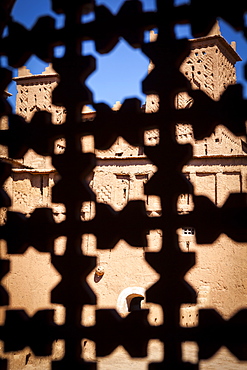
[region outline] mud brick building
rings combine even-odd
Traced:
[[[161,247],[161,229],[147,231],[148,246],[144,249],[131,247],[122,239],[113,250],[96,250],[96,237],[92,234],[83,235],[82,246],[84,254],[97,256],[97,268],[87,278],[88,283],[97,296],[97,306],[85,306],[84,325],[94,325],[94,308],[104,308],[117,307],[119,313],[124,317],[133,309],[150,308],[149,320],[152,325],[159,325],[163,319],[161,311],[158,305],[146,302],[145,291],[159,280],[159,276],[144,259],[145,250],[157,252]],[[195,231],[191,226],[177,230],[181,251],[196,251],[197,258],[195,267],[186,275],[186,279],[197,292],[198,300],[197,305],[184,305],[181,309],[181,326],[197,326],[198,308],[212,307],[218,310],[223,317],[228,318],[237,310],[247,305],[247,254],[246,245],[235,242],[222,233],[213,245],[197,245],[195,241]],[[210,137],[195,141],[191,125],[177,123],[176,140],[181,144],[193,143],[193,158],[183,169],[184,174],[192,182],[196,195],[206,195],[218,208],[223,205],[231,192],[247,192],[247,145],[243,138],[236,137],[223,126],[218,126]],[[120,136],[108,151],[95,151],[92,136],[82,138],[83,152],[97,152],[97,165],[88,180],[98,202],[109,204],[117,211],[121,211],[129,200],[145,200],[146,210],[149,217],[159,217],[161,213],[159,196],[148,196],[144,194],[144,185],[155,173],[157,169],[144,154],[142,147],[133,147]],[[5,243],[1,240],[1,256],[11,259],[11,272],[4,278],[3,283],[10,294],[10,308],[22,308],[32,315],[38,310],[52,307],[56,309],[56,321],[61,324],[65,318],[62,306],[48,303],[50,291],[60,282],[60,275],[51,264],[48,254],[38,252],[30,246],[23,255],[6,255]],[[5,184],[5,188],[13,200],[11,209],[30,215],[36,207],[52,207],[54,220],[59,223],[66,218],[64,205],[52,203],[51,190],[59,177],[49,158],[41,156],[31,150],[20,160],[13,160],[8,157],[4,147],[1,147],[1,160],[11,162],[13,166],[12,174]],[[216,27],[209,36],[191,40],[191,53],[181,66],[181,70],[191,83],[193,89],[202,89],[212,100],[218,100],[228,85],[235,83],[235,63],[241,60],[235,49],[234,43],[228,44]],[[50,65],[41,75],[33,75],[24,66],[19,71],[19,75],[15,78],[17,90],[16,112],[30,122],[35,111],[46,110],[52,114],[53,123],[58,125],[64,122],[66,115],[65,108],[54,106],[51,102],[51,93],[59,81],[59,77]],[[156,341],[152,341],[153,354],[143,360],[133,361],[121,349],[113,358],[98,360],[99,369],[144,369],[146,361],[162,359],[161,345]],[[4,355],[11,360],[11,370],[23,368],[28,355],[28,369],[48,369],[48,360],[35,358],[27,348],[23,353]],[[246,369],[247,363],[239,363],[223,349],[216,359],[211,360],[201,369]],[[185,214],[193,210],[194,205],[190,194],[182,194],[179,198],[177,206],[180,214]],[[81,212],[81,219],[90,220],[95,216],[95,202],[83,202]],[[193,106],[193,99],[186,93],[181,92],[175,97],[177,109]],[[145,132],[145,145],[155,146],[159,141],[159,130],[150,130]],[[159,105],[157,96],[148,95],[144,109],[149,113],[157,112]],[[61,137],[54,142],[54,150],[58,156],[66,150],[66,141]],[[84,356],[88,359],[94,358],[93,343],[84,340]],[[60,237],[55,242],[55,254],[62,255],[65,250],[65,237]],[[83,120],[87,122],[94,119],[96,113],[87,107],[82,113]],[[185,346],[184,353],[191,358],[196,355],[196,348],[192,345]],[[58,341],[54,350],[53,359],[61,356],[63,344]],[[113,109],[121,109],[120,102]],[[5,309],[1,309],[2,317]],[[5,125],[4,119],[0,125]]]

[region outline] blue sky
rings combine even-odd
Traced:
[[[110,54],[102,55],[95,52],[93,41],[87,41],[83,47],[83,53],[93,55],[96,59],[97,71],[90,75],[86,82],[87,86],[93,91],[94,102],[105,102],[111,106],[118,100],[122,102],[124,98],[131,97],[137,97],[144,103],[145,97],[141,90],[141,81],[146,75],[148,64],[148,59],[142,54],[140,50],[132,48],[122,39]],[[55,14],[51,9],[50,0],[17,0],[12,13],[13,19],[18,22],[24,24],[27,28],[31,28],[35,23],[38,16],[50,15],[56,19],[56,28],[62,28],[64,21],[64,16]],[[242,36],[240,32],[236,32],[224,22],[220,21],[221,32],[228,42],[237,41],[237,51],[243,60],[243,62],[237,62],[237,80],[244,84],[244,93],[247,98],[247,84],[244,78],[244,65],[247,61],[247,43]],[[41,73],[47,65],[35,57],[31,57],[26,64],[33,74]],[[96,0],[97,5],[104,4],[114,13],[118,12],[123,0]],[[186,25],[176,27],[177,37],[186,37],[191,38],[190,27]],[[155,0],[142,0],[144,10],[147,11],[155,10]],[[9,91],[14,95],[9,100],[13,107],[15,104],[15,95],[16,91],[14,82],[9,86]],[[176,5],[189,2],[185,0],[175,0]],[[56,48],[57,57],[62,54],[62,48]],[[13,69],[13,76],[17,76],[17,71]],[[2,57],[2,64],[6,63]],[[91,16],[85,20],[89,21]]]

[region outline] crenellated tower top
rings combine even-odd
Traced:
[[[199,89],[205,92],[214,100],[218,100],[229,84],[230,85],[236,83],[235,63],[242,60],[236,51],[236,45],[235,41],[230,44],[222,37],[218,23],[215,24],[215,25],[207,36],[189,40],[190,42],[191,53],[184,61],[181,66],[180,71],[187,77],[191,84],[192,89]],[[178,108],[183,108],[191,103],[191,99],[186,92],[178,94],[176,104]],[[152,95],[147,98],[146,112],[152,112],[158,110],[158,98]],[[150,42],[156,41],[157,35],[152,31],[150,35]],[[149,67],[149,72],[153,67],[152,61]]]

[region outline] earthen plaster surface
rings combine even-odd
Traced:
[[[225,235],[221,235],[213,245],[197,245],[195,241],[194,228],[177,230],[181,251],[196,251],[196,266],[189,271],[185,278],[198,293],[198,304],[181,306],[181,326],[195,326],[197,322],[199,308],[212,307],[218,310],[225,318],[229,318],[239,308],[247,305],[247,254],[246,245],[234,242]],[[246,145],[241,138],[236,137],[224,127],[219,126],[210,137],[200,141],[194,141],[192,128],[188,125],[177,125],[177,141],[182,144],[189,142],[193,144],[193,159],[184,167],[183,172],[193,184],[196,195],[207,195],[219,208],[223,205],[230,192],[247,192]],[[117,307],[121,316],[127,315],[117,304],[120,295],[127,289],[145,291],[159,279],[159,275],[145,261],[145,252],[152,251],[157,252],[161,247],[161,230],[150,230],[147,236],[148,246],[144,248],[132,247],[122,240],[111,250],[97,250],[95,237],[91,235],[84,235],[82,242],[83,253],[97,257],[97,266],[104,267],[104,273],[99,279],[93,270],[86,280],[97,296],[98,302],[96,307],[85,306],[84,325],[93,325],[95,308]],[[141,199],[145,201],[147,213],[150,217],[159,217],[161,210],[159,198],[155,196],[146,197],[142,186],[153,176],[157,169],[145,156],[141,148],[131,146],[120,137],[108,151],[97,151],[97,165],[88,180],[98,202],[110,204],[114,210],[119,211],[132,199]],[[56,321],[62,323],[64,315],[63,307],[49,304],[49,295],[51,290],[60,280],[60,274],[51,266],[49,254],[41,254],[30,247],[24,255],[7,255],[5,245],[1,242],[1,257],[11,260],[11,272],[4,278],[3,283],[10,295],[10,308],[25,308],[30,314],[40,309],[56,307]],[[12,162],[3,147],[0,157],[13,163],[12,176],[5,182],[5,188],[14,201],[11,209],[30,215],[36,207],[52,207],[55,221],[60,222],[66,218],[65,206],[51,203],[51,189],[59,177],[48,158],[40,156],[30,150],[22,160]],[[207,38],[191,41],[192,52],[180,69],[188,78],[195,89],[200,88],[215,100],[219,99],[220,95],[228,84],[235,83],[235,73],[234,64],[238,60],[238,56],[232,47],[219,35],[212,35]],[[56,107],[51,104],[51,92],[60,79],[50,66],[42,75],[34,76],[23,67],[16,79],[17,87],[17,113],[30,120],[35,111],[42,109],[51,111],[54,124],[60,124],[65,121],[66,111],[61,107]],[[99,369],[115,369],[117,364],[117,369],[146,369],[148,363],[151,359],[157,361],[162,357],[162,345],[156,341],[151,341],[150,345],[153,349],[147,359],[134,361],[128,357],[123,349],[118,349],[110,358],[98,359]],[[201,364],[201,369],[246,369],[247,363],[239,363],[223,348],[214,358]],[[31,351],[27,348],[24,354],[10,354],[10,369],[49,369],[49,361],[31,356],[26,364],[25,358]],[[163,320],[161,311],[158,305],[147,303],[145,297],[141,308],[150,308],[149,320],[152,325],[159,325]],[[178,212],[183,213],[193,210],[193,203],[190,194],[181,194],[178,200]],[[95,216],[94,202],[85,202],[82,206],[81,215],[82,219],[89,219]],[[145,145],[156,145],[159,140],[159,130],[151,130],[145,133]],[[177,96],[177,108],[186,108],[194,101],[184,92]],[[146,112],[155,112],[158,108],[158,99],[154,96],[147,96]],[[197,356],[197,348],[187,342],[184,347],[184,356],[191,360]],[[85,339],[83,346],[85,358],[94,359],[93,344]],[[55,254],[63,254],[65,250],[65,236],[55,242]],[[87,137],[82,140],[83,151],[95,151],[92,138]],[[58,155],[63,153],[66,143],[61,138],[54,144]],[[59,341],[54,348],[53,358],[61,358],[63,345]],[[88,110],[83,114],[84,119],[93,119],[94,113]],[[118,109],[122,104],[117,104],[114,109]],[[4,223],[4,212],[0,219]]]

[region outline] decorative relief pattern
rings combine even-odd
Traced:
[[[25,85],[25,87],[21,88],[19,94],[20,92],[20,96],[18,100],[19,102],[18,108],[17,109],[17,113],[21,115],[22,117],[26,119],[28,114],[27,112],[28,102],[28,89]]]
[[[179,143],[191,142],[194,140],[193,129],[191,125],[181,124],[180,125],[176,125],[176,138]]]
[[[16,188],[14,191],[13,198],[16,205],[18,209],[24,210],[29,205],[28,198],[28,194],[26,194],[23,189],[17,190]]]
[[[216,60],[214,53],[215,53],[215,47],[210,48],[203,48],[197,49],[191,53],[189,58],[186,59],[184,63],[182,68],[183,72],[190,82],[192,87],[196,89],[201,89],[207,93],[210,97],[215,98],[215,91],[214,80],[215,82],[214,73],[214,64]]]
[[[236,76],[234,67],[232,63],[228,60],[224,54],[220,53],[219,52],[218,64],[218,68],[219,72],[218,79],[220,93],[223,93],[226,89],[228,85],[231,85],[236,83]]]
[[[56,124],[61,124],[65,122],[66,116],[66,109],[65,109],[62,107],[56,107],[56,111],[55,109],[56,115]]]
[[[111,202],[112,186],[110,185],[107,185],[99,187],[96,191],[97,200],[98,202],[109,203]]]
[[[145,131],[144,136],[144,141],[145,145],[149,146],[153,146],[158,144],[159,142],[159,130],[155,129],[156,130],[149,130]]]

